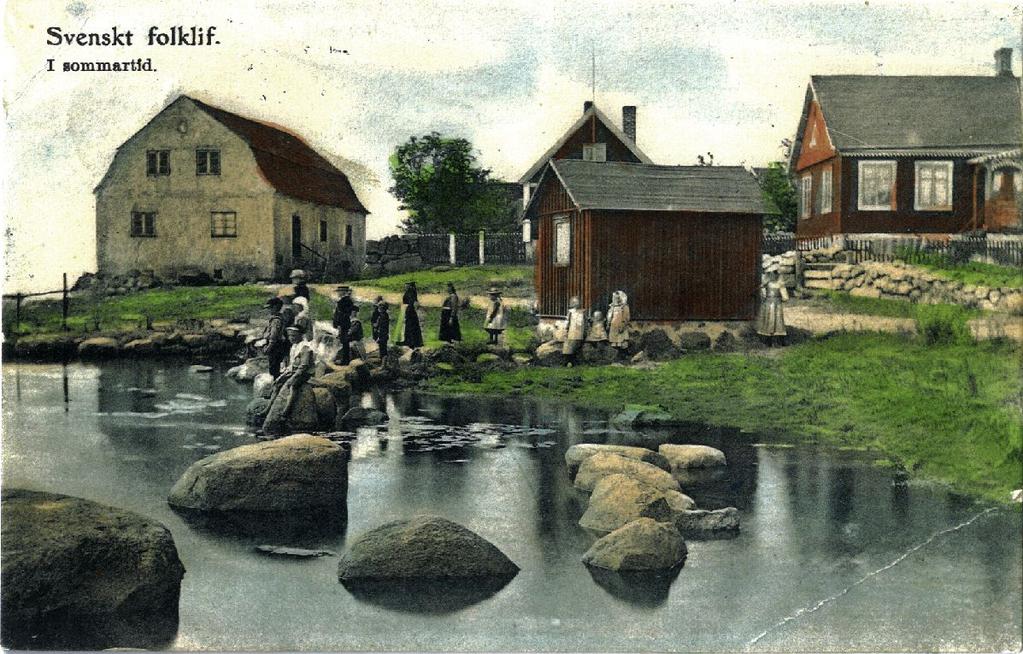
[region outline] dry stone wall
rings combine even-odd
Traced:
[[[792,250],[776,255],[762,254],[762,266],[765,280],[768,269],[772,266],[778,266],[778,271],[780,275],[780,281],[784,283],[787,288],[792,289],[796,288],[798,284],[800,268],[800,263],[799,252]]]
[[[362,274],[366,277],[375,277],[406,272],[422,269],[427,266],[420,251],[420,241],[417,234],[387,236],[380,240],[370,240],[366,242],[366,259]]]

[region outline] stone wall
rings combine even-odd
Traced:
[[[363,275],[367,277],[375,277],[418,270],[428,267],[420,252],[418,235],[413,234],[388,236],[380,240],[370,240],[366,242],[365,264],[363,268]]]
[[[898,299],[931,304],[948,303],[986,310],[1023,314],[1023,288],[994,288],[970,285],[938,277],[922,269],[900,263],[863,262],[859,264],[837,264],[831,269],[820,269],[808,268],[802,272],[805,288],[844,291],[856,296]]]

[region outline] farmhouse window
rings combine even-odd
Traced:
[[[146,168],[147,176],[165,176],[170,174],[169,150],[149,150],[146,154]]]
[[[583,144],[583,160],[587,161],[606,162],[606,143]]]
[[[353,228],[351,224],[345,226],[345,239],[344,243],[347,248],[353,245]]]
[[[832,212],[833,186],[832,167],[829,165],[821,170],[820,185],[818,191],[818,213],[821,215]]]
[[[952,210],[952,161],[917,161],[915,165],[915,210]]]
[[[196,150],[196,175],[220,175],[221,169],[220,151],[217,149],[202,148]]]
[[[896,176],[896,161],[860,161],[858,167],[858,210],[870,210],[889,211],[895,209],[894,189]]]
[[[130,237],[155,237],[156,233],[155,226],[156,212],[143,212],[133,211],[131,214]]]
[[[566,266],[570,264],[571,241],[571,224],[568,216],[559,216],[554,219],[554,264],[559,265]]]
[[[1018,170],[1011,167],[1005,167],[993,171],[991,175],[991,184],[987,197],[998,197],[1011,198],[1014,190],[1018,195],[1023,189],[1023,170]]]
[[[810,218],[812,209],[812,174],[806,174],[800,178],[800,218],[805,219]]]
[[[211,211],[211,236],[215,238],[233,237],[237,237],[237,214],[233,211]]]
[[[319,240],[322,242],[326,242],[328,239],[328,228],[327,221],[322,218],[319,222]]]

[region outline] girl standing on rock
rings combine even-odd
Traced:
[[[766,342],[769,346],[773,346],[776,337],[784,343],[787,332],[784,321],[782,302],[788,300],[787,288],[781,283],[777,264],[772,264],[767,269],[767,281],[763,283],[760,290],[762,301],[756,323],[756,331]]]
[[[613,293],[607,317],[608,327],[608,340],[613,347],[622,350],[629,348],[629,324],[631,317],[625,292],[619,290]]]
[[[507,315],[502,302],[501,293],[497,288],[493,287],[489,290],[489,295],[491,304],[486,317],[484,327],[489,336],[488,344],[498,345],[500,336],[507,327]]]
[[[418,293],[414,280],[405,283],[405,289],[402,300],[402,309],[396,327],[397,331],[395,343],[414,349],[422,347],[423,343],[422,329],[418,314]]]
[[[562,353],[567,359],[569,367],[574,364],[578,351],[585,337],[587,320],[585,313],[580,307],[580,298],[572,296],[569,302],[569,307],[564,326],[565,339],[562,349]]]
[[[462,340],[459,319],[460,300],[452,283],[448,282],[447,287],[448,294],[443,302],[440,320],[439,339],[443,342],[452,343]]]

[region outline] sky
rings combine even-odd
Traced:
[[[182,92],[242,115],[287,126],[348,172],[369,212],[370,238],[396,232],[403,215],[389,192],[388,156],[400,142],[431,131],[470,139],[481,163],[497,176],[514,182],[576,120],[591,94],[604,113],[620,124],[621,105],[638,105],[637,144],[658,164],[693,164],[698,154],[712,152],[718,164],[762,165],[782,157],[781,140],[793,137],[810,74],[992,74],[995,49],[1014,47],[1014,72],[1019,76],[1023,1],[982,0],[939,2],[654,1],[544,0],[383,2],[335,0],[216,2],[193,0],[160,1],[8,0],[4,6],[2,82],[4,105],[2,202],[5,208],[5,292],[58,289],[62,271],[72,279],[95,268],[95,206],[92,192],[121,144]],[[175,25],[216,26],[219,45],[148,47],[144,36],[151,25],[165,29]],[[47,45],[47,28],[57,26],[65,32],[108,32],[113,26],[136,34],[132,47],[88,47]],[[47,70],[46,61],[115,60],[152,57],[156,73],[69,73]]]

